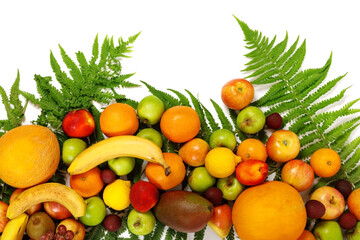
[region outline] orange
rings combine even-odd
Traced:
[[[210,146],[207,142],[200,138],[195,138],[185,143],[179,150],[179,154],[182,158],[184,162],[191,166],[197,167],[200,166],[204,165],[205,161],[205,158],[207,154],[210,150]]]
[[[85,197],[89,197],[97,195],[102,189],[104,185],[104,184],[101,178],[101,170],[97,167],[94,168],[84,173],[75,175],[70,175],[70,187],[80,194],[81,196]]]
[[[277,181],[272,181],[248,188],[239,195],[233,206],[232,218],[235,229],[240,239],[245,240],[293,240],[297,240],[302,233],[306,226],[307,216],[304,202],[300,194],[292,187],[289,184]]]
[[[176,106],[170,108],[165,111],[161,118],[160,123],[160,127],[162,132],[166,138],[173,142],[180,143],[186,142],[192,139],[197,135],[200,130],[200,126],[201,126],[199,117],[195,110],[190,107],[186,106]]]
[[[305,229],[301,235],[297,240],[316,240],[314,236],[310,231],[306,230]]]
[[[56,136],[49,128],[36,125],[25,125],[13,129],[4,134],[0,139],[0,178],[6,183],[16,188],[25,188],[33,186],[37,184],[45,182],[51,178],[55,172],[58,166],[60,158],[60,147]]]
[[[184,180],[186,171],[185,166],[181,157],[174,153],[163,153],[164,159],[171,169],[171,173],[167,176],[165,175],[165,171],[162,165],[156,163],[148,162],[145,168],[145,173],[150,183],[154,184],[158,188],[164,190],[168,190],[177,186]]]
[[[320,176],[321,177],[330,177],[336,174],[339,170],[341,166],[341,160],[337,152],[329,148],[323,148],[319,149],[313,153],[310,160],[310,164],[314,171],[316,175]]]
[[[139,126],[139,121],[136,112],[134,108],[127,104],[121,103],[115,103],[110,105],[104,109],[100,116],[100,127],[103,133],[108,137],[123,135],[130,135],[134,134],[137,130]]]
[[[248,138],[240,143],[238,147],[237,152],[236,154],[241,157],[242,161],[245,161],[251,159],[256,160],[260,160],[265,162],[267,158],[267,151],[265,146],[260,140],[252,138]]]

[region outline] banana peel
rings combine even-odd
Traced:
[[[1,239],[2,240],[22,240],[26,227],[29,217],[26,213],[23,213],[18,216],[10,220],[6,225],[2,234]]]
[[[6,216],[10,219],[15,219],[27,210],[27,209],[36,204],[44,202],[53,201],[57,202],[61,204],[68,209],[71,214],[76,218],[80,217],[85,215],[86,208],[86,204],[83,198],[76,191],[65,185],[58,183],[49,182],[37,185],[27,189],[21,193],[9,204]]]
[[[104,162],[114,158],[121,157],[133,157],[142,159],[150,162],[155,163],[161,164],[164,168],[166,175],[169,175],[171,171],[170,168],[164,159],[161,149],[153,142],[145,138],[131,135],[125,135],[121,136],[117,136],[108,138],[94,144],[86,149],[77,156],[70,165],[67,170],[69,174],[74,175],[83,173],[95,167]]]

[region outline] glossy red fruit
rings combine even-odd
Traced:
[[[257,185],[265,181],[266,178],[268,173],[269,168],[267,164],[263,161],[259,160],[246,160],[248,161],[241,162],[236,168],[236,177],[240,183],[250,186]]]
[[[350,194],[351,193],[353,189],[352,185],[349,181],[343,180],[338,180],[335,184],[335,188],[339,191],[340,191],[344,198],[347,199]]]
[[[357,218],[353,214],[349,212],[345,212],[339,217],[338,221],[340,226],[344,229],[349,230],[353,228],[354,228],[357,223]]]
[[[205,196],[205,198],[209,200],[214,206],[220,205],[222,201],[223,195],[222,191],[219,188],[215,187],[211,187],[207,189],[204,196]]]
[[[131,187],[130,194],[130,202],[136,211],[141,212],[146,212],[150,210],[151,208],[155,206],[159,199],[159,192],[157,188],[151,183],[146,181],[141,180],[137,182]]]
[[[120,217],[114,214],[110,214],[106,216],[102,223],[105,229],[112,232],[116,232],[121,226],[122,225],[122,221]]]
[[[319,201],[315,200],[308,200],[305,205],[307,214],[308,217],[314,219],[318,219],[322,217],[325,213],[326,209],[324,205],[324,204]]]
[[[61,204],[56,202],[44,202],[44,208],[47,214],[51,217],[55,219],[62,220],[70,217],[71,215],[71,214],[68,209]]]
[[[273,113],[269,115],[266,118],[266,125],[270,128],[275,130],[280,129],[283,123],[283,121],[281,115],[278,113]]]
[[[93,117],[89,111],[82,109],[79,110],[73,110],[66,114],[63,120],[62,125],[63,130],[69,137],[80,138],[86,137],[90,135],[94,132],[95,128],[95,122]]]
[[[109,184],[115,181],[116,179],[116,174],[110,169],[103,169],[101,172],[101,178],[102,180],[105,184]]]
[[[232,210],[230,206],[226,204],[225,204],[218,206],[214,207],[213,212],[213,214],[208,224],[218,236],[224,239],[227,237],[231,229],[232,223]]]

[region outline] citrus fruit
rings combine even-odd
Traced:
[[[205,159],[205,166],[209,173],[211,175],[217,178],[224,178],[229,176],[233,173],[234,173],[236,166],[241,160],[241,158],[233,153],[229,148],[223,147],[218,147],[211,150],[210,150]]]
[[[316,240],[315,236],[309,231],[308,230],[304,230],[303,232],[297,240]]]
[[[102,189],[104,185],[104,184],[101,177],[101,170],[97,167],[96,167],[84,173],[70,176],[70,184],[71,188],[78,192],[81,196],[85,197],[89,197],[97,195]]]
[[[112,183],[106,186],[103,193],[103,199],[106,205],[115,210],[120,211],[126,208],[130,205],[130,196],[131,182],[120,179],[117,179]]]
[[[45,182],[51,178],[55,172],[58,166],[60,158],[60,147],[56,135],[48,128],[36,125],[25,125],[13,129],[4,134],[0,139],[0,178],[6,183],[16,188],[25,188],[33,186],[40,183]]]
[[[267,151],[265,145],[260,140],[252,138],[248,138],[240,143],[237,149],[237,150],[236,154],[241,157],[242,161],[245,161],[250,159],[255,160],[260,160],[265,162],[267,158]]]
[[[307,218],[305,206],[301,195],[292,187],[285,183],[277,181],[270,181],[247,189],[240,194],[234,204],[232,214],[233,224],[238,235],[243,240],[266,240],[270,239],[275,240],[294,240],[298,239],[305,229]]]
[[[186,106],[177,106],[169,108],[165,111],[161,118],[160,123],[160,127],[162,132],[165,137],[171,141],[178,143],[182,143],[190,140],[195,137],[198,133],[200,129],[200,120],[195,110],[190,107]]]
[[[195,138],[185,143],[179,150],[179,154],[182,158],[184,162],[191,166],[197,167],[200,166],[204,165],[205,161],[205,158],[207,154],[210,150],[210,146],[207,142],[200,138]]]
[[[330,177],[336,174],[339,170],[341,166],[341,161],[339,156],[337,152],[329,148],[323,148],[316,150],[312,155],[310,160],[310,164],[314,171],[316,175],[320,176],[321,177]]]
[[[136,112],[134,108],[127,104],[121,103],[113,103],[104,109],[100,116],[100,127],[103,133],[108,137],[123,135],[130,135],[134,134],[137,130],[139,126],[139,121],[137,117]]]
[[[161,165],[156,163],[148,162],[145,168],[145,173],[150,183],[154,184],[158,188],[164,190],[168,190],[177,186],[184,180],[186,171],[185,166],[181,157],[174,153],[163,153],[164,159],[171,169],[171,173],[167,176],[165,174],[164,167]]]

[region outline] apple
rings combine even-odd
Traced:
[[[144,97],[139,103],[137,107],[137,114],[140,120],[146,124],[152,125],[156,124],[160,121],[161,117],[165,110],[165,108],[163,102],[157,97],[153,95],[149,95],[149,96]]]
[[[314,235],[317,240],[338,240],[343,239],[343,237],[340,226],[336,221],[320,221],[320,222],[316,224],[313,231]]]
[[[254,97],[254,88],[252,84],[248,81],[244,79],[234,79],[232,80],[227,82],[222,88],[221,92],[221,96],[222,100],[227,107],[231,109],[238,110],[240,110],[244,108],[249,105],[252,101]]]
[[[236,199],[240,193],[244,190],[244,185],[239,182],[234,174],[227,177],[218,179],[217,182],[217,188],[218,188],[222,191],[224,199],[232,201]]]
[[[32,206],[28,209],[26,211],[27,214],[30,215],[35,214],[33,213],[39,212],[42,208],[43,204],[41,203],[37,203],[39,204],[36,204]],[[9,201],[10,203],[21,193],[26,189],[20,188],[16,189],[15,189],[13,193],[11,195]]]
[[[128,228],[133,234],[138,235],[146,235],[152,232],[155,226],[156,222],[156,220],[154,214],[150,211],[143,213],[136,211],[138,210],[132,209],[128,215],[127,222]]]
[[[266,178],[268,173],[269,168],[267,164],[263,161],[259,160],[248,160],[238,164],[236,168],[236,177],[240,183],[249,186],[257,185],[265,181]]]
[[[2,233],[6,225],[9,220],[6,216],[7,211],[8,207],[8,204],[0,200],[0,233]]]
[[[115,158],[108,161],[109,168],[114,172],[115,172],[116,175],[121,176],[129,174],[134,168],[135,166],[135,158],[131,157],[117,157],[119,158]]]
[[[135,209],[140,212],[146,212],[150,210],[151,208],[155,206],[159,199],[159,192],[157,188],[151,183],[146,181],[140,180],[133,184],[133,185],[130,190],[130,202],[131,204],[134,208]]]
[[[236,120],[237,124],[237,125],[241,131],[247,134],[254,134],[262,130],[265,124],[265,116],[261,109],[258,108],[254,106],[248,106],[239,112],[239,113]]]
[[[301,192],[307,189],[313,184],[314,178],[314,172],[311,166],[308,164],[300,160],[295,159],[288,162],[283,166],[281,174],[282,180],[282,181],[287,183],[294,187],[297,191]]]
[[[234,133],[227,129],[217,129],[219,130],[215,130],[210,136],[209,142],[211,150],[212,149],[216,147],[226,147],[233,151],[235,149],[236,145],[236,139]]]
[[[215,206],[213,209],[213,214],[210,219],[208,223],[207,223],[216,234],[223,239],[225,239],[229,233],[232,226],[232,211],[231,207],[227,204],[224,204],[219,206]]]
[[[102,199],[96,196],[85,199],[86,206],[86,210],[85,215],[79,218],[80,222],[88,226],[95,226],[101,223],[105,217],[106,215],[106,207]]]
[[[327,186],[322,186],[314,191],[311,195],[310,199],[312,200],[316,200],[322,203],[325,207],[325,214],[320,218],[326,220],[331,220],[337,218],[344,212],[345,206],[345,201],[343,196],[338,190],[333,187]]]
[[[48,202],[45,202],[43,203],[45,212],[52,218],[60,220],[68,218],[72,215],[71,214],[66,207],[65,208],[62,204],[52,201]]]
[[[348,240],[360,240],[360,222],[357,222],[357,223],[353,231],[348,232],[346,235]]]
[[[66,140],[65,140],[63,144],[62,153],[62,158],[63,162],[67,165],[70,165],[77,155],[83,151],[87,148],[87,146],[86,142],[78,138],[70,138]]]
[[[286,162],[295,159],[298,154],[299,154],[300,148],[300,142],[298,136],[293,132],[289,130],[278,130],[274,132],[273,132],[268,139],[266,145],[267,152],[269,157],[273,160],[277,162]]]
[[[201,166],[205,164],[205,158],[207,154],[210,150],[210,147],[208,143],[204,140],[200,138],[195,138],[191,140],[190,140],[180,147],[179,152],[179,156],[182,157],[183,161],[189,165],[195,167]]]
[[[161,148],[162,148],[163,144],[163,140],[161,134],[156,130],[152,128],[145,128],[141,130],[137,133],[137,136],[142,137],[148,139],[152,141]]]
[[[95,122],[93,117],[90,112],[84,109],[81,109],[77,110],[73,110],[67,113],[64,118],[62,124],[63,131],[70,137],[77,138],[81,138],[89,136],[94,132],[95,128]]]
[[[62,220],[58,225],[56,229],[56,232],[58,232],[58,228],[62,225],[66,227],[66,229],[71,231],[74,233],[74,237],[73,240],[83,240],[85,237],[85,228],[83,224],[76,220],[72,218],[67,218],[69,219]]]
[[[193,169],[189,176],[188,183],[191,189],[196,192],[204,192],[209,188],[215,184],[216,180],[216,178],[210,175],[205,167],[197,167]]]

